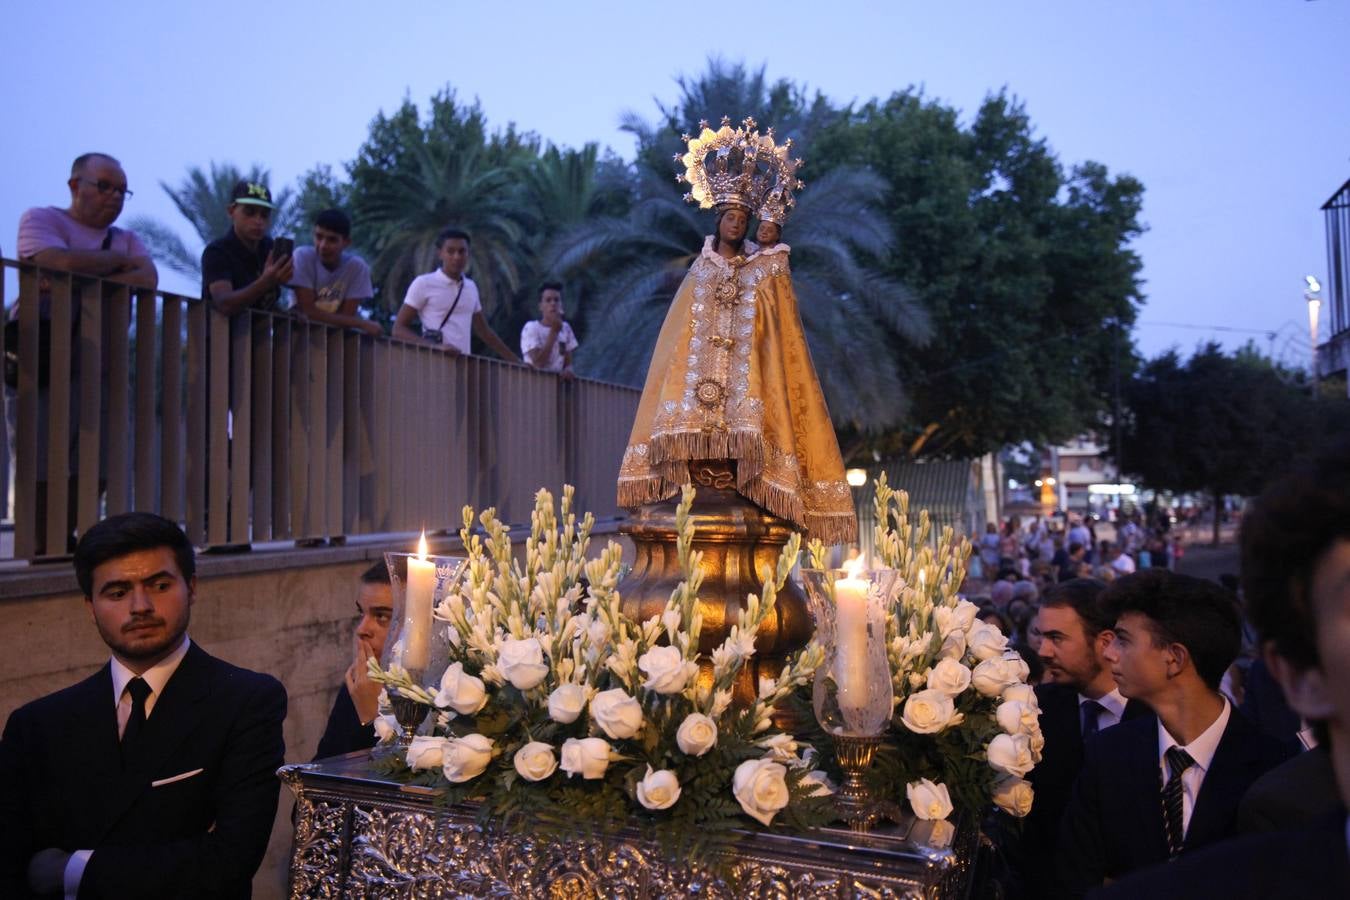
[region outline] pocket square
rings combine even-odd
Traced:
[[[162,786],[187,779],[197,775],[203,772],[205,768],[199,768],[176,775],[151,782],[151,788]]]

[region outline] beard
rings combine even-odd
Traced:
[[[187,630],[189,617],[186,607],[181,616],[171,620],[156,616],[133,620],[121,629],[111,633],[100,626],[100,634],[107,645],[120,659],[137,662],[155,662],[167,655],[178,646]]]

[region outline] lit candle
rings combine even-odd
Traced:
[[[848,719],[847,710],[864,710],[868,701],[867,651],[868,597],[869,581],[861,578],[841,578],[834,583],[836,606],[836,656],[835,675],[839,690],[839,706]]]
[[[417,557],[408,559],[407,585],[405,604],[405,630],[404,651],[402,665],[409,670],[425,670],[429,664],[432,623],[432,604],[436,578],[436,564],[426,559],[428,549],[424,530],[418,542]]]

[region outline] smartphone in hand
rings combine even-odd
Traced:
[[[274,240],[271,252],[272,258],[278,260],[282,259],[293,254],[295,245],[293,239],[288,237],[277,237]]]

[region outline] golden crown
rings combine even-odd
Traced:
[[[720,127],[714,132],[706,121],[700,121],[698,137],[681,136],[689,150],[674,157],[685,169],[676,179],[691,186],[684,199],[705,209],[737,205],[754,212],[762,219],[782,225],[795,203],[793,192],[803,186],[795,174],[802,161],[791,157],[792,140],[776,145],[772,127],[761,134],[753,118],[744,118],[740,127],[732,128],[729,117],[723,117]]]

